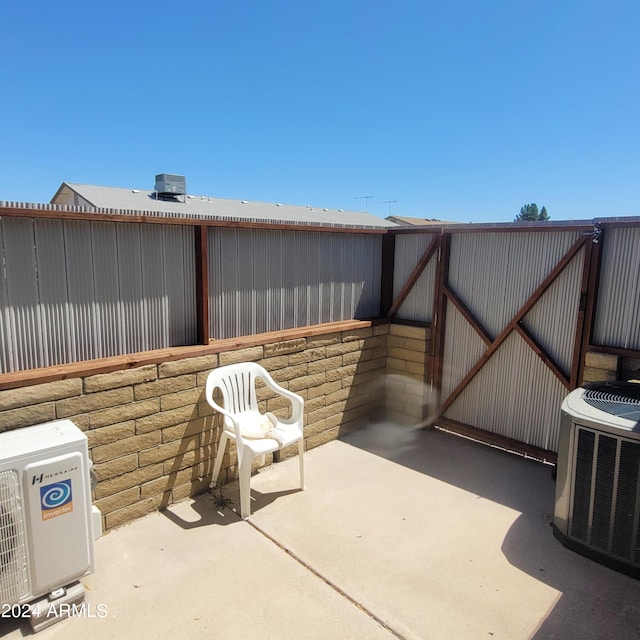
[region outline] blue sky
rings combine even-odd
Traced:
[[[3,4],[0,48],[3,97],[1,101],[0,200],[47,203],[63,181],[152,190],[156,173],[183,173],[192,194],[363,211],[367,195],[370,213],[478,222],[511,221],[525,202],[546,206],[553,220],[640,215],[640,4],[635,0],[456,0],[446,1],[372,0],[192,0],[188,2],[133,0],[104,2],[14,0]]]

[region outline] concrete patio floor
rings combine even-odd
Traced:
[[[127,638],[384,639],[591,639],[637,640],[640,636],[640,582],[565,549],[551,534],[554,488],[549,467],[436,430],[420,432],[381,423],[306,453],[307,491],[296,491],[297,459],[290,459],[263,470],[252,479],[253,515],[245,522],[228,508],[218,513],[209,494],[175,505],[165,512],[152,514],[105,535],[97,543],[97,572],[85,578],[88,616],[65,620],[37,634],[38,640]],[[0,635],[12,640],[29,634],[29,627],[5,620],[0,621]],[[236,484],[224,491],[239,506]]]

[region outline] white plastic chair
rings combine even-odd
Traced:
[[[230,438],[236,441],[239,472],[241,517],[246,520],[250,515],[250,484],[251,468],[253,459],[278,450],[297,441],[299,453],[300,488],[304,490],[303,431],[303,410],[304,402],[302,397],[278,385],[264,368],[256,363],[251,362],[224,366],[214,369],[207,377],[205,392],[207,401],[213,408],[224,416],[223,430],[213,469],[211,487],[215,486],[220,471],[227,442]],[[270,413],[260,414],[256,394],[256,378],[261,378],[268,388],[290,400],[292,405],[290,418],[282,420]],[[216,388],[221,390],[224,406],[220,406],[212,397]]]

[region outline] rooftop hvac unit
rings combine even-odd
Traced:
[[[91,503],[90,463],[86,436],[70,421],[62,420],[0,433],[0,602],[4,607],[30,602],[43,595],[58,591],[94,570],[94,540],[101,535],[100,512]]]
[[[553,529],[556,536],[564,545],[597,561],[634,577],[640,578],[640,385],[626,382],[593,383],[570,393],[563,402],[558,453],[556,497]]]
[[[155,185],[154,190],[161,196],[169,196],[186,195],[186,181],[185,176],[170,174],[160,174],[155,176]]]

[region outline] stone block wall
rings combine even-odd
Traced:
[[[620,376],[620,356],[596,352],[587,352],[585,358],[585,365],[583,373],[583,383],[618,380]]]
[[[301,395],[305,400],[305,448],[309,449],[329,441],[377,416],[385,399],[379,390],[386,365],[388,324],[288,340],[107,373],[0,391],[0,432],[62,418],[70,419],[87,434],[91,456],[98,478],[94,501],[103,514],[103,529],[108,530],[149,512],[208,489],[220,434],[220,419],[204,400],[204,388],[207,375],[213,368],[237,362],[254,361],[261,363],[279,384]],[[289,406],[262,387],[258,392],[261,408],[285,416]],[[232,480],[236,474],[235,447],[226,451],[220,480]],[[296,446],[282,452],[282,457],[296,453]]]
[[[583,376],[583,383],[619,380],[631,380],[640,381],[640,359],[636,358],[598,352],[587,352],[585,359],[585,366]]]
[[[402,424],[419,424],[428,417],[430,391],[427,383],[429,379],[428,373],[431,333],[430,328],[396,324],[390,324],[387,344],[387,363],[385,383],[386,399],[386,418]]]

